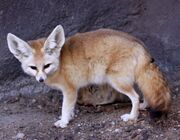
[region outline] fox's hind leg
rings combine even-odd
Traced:
[[[139,112],[139,96],[136,92],[133,87],[133,83],[132,85],[131,82],[127,82],[129,81],[128,78],[118,78],[117,80],[117,77],[115,81],[113,77],[111,80],[110,78],[110,83],[112,86],[114,88],[121,93],[122,93],[128,96],[130,99],[132,103],[132,108],[130,114],[125,114],[121,116],[121,119],[124,121],[132,120],[136,120],[138,118]]]
[[[63,91],[63,99],[62,110],[62,114],[61,119],[55,122],[54,124],[56,127],[60,127],[62,128],[66,127],[70,120],[73,118],[74,114],[74,109],[77,98],[77,91],[71,90],[67,90],[69,91]]]

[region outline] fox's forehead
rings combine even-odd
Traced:
[[[36,50],[37,48],[37,50],[42,48],[45,42],[46,38],[40,38],[42,39],[32,40],[28,41],[28,43],[31,47],[32,48]]]
[[[42,50],[44,49],[42,49],[44,45],[46,38],[42,38],[37,40],[28,41],[29,46],[33,49],[33,53],[34,57],[38,58],[36,57],[42,57],[43,55],[43,51]]]

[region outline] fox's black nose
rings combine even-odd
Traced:
[[[41,78],[40,77],[39,82],[44,82],[44,80],[45,79]]]

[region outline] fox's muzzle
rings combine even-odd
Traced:
[[[40,71],[36,76],[36,80],[39,82],[41,82],[41,83],[45,81],[47,77],[46,74]]]
[[[41,78],[40,77],[39,82],[44,82],[44,80],[45,79]]]

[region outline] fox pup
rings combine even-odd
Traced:
[[[129,101],[128,97],[122,94],[121,94],[109,86],[108,84],[96,85],[93,84],[92,86],[90,83],[90,85],[83,88],[80,88],[78,92],[78,96],[77,103],[82,105],[93,105],[93,106],[109,104],[117,102],[125,103],[129,102]]]
[[[61,119],[53,124],[57,127],[65,128],[74,115],[74,109],[76,102],[78,89],[92,83],[97,84],[102,84],[107,83],[112,86],[115,90],[128,96],[132,104],[131,113],[122,115],[121,118],[123,121],[136,120],[139,114],[139,109],[143,109],[150,106],[152,109],[157,111],[166,112],[169,110],[171,95],[167,83],[159,69],[152,61],[150,54],[146,50],[143,43],[139,40],[125,33],[109,29],[101,29],[94,31],[83,33],[79,33],[70,37],[65,40],[64,30],[62,26],[58,25],[47,38],[26,42],[11,33],[8,33],[7,38],[8,46],[10,51],[21,63],[22,69],[28,74],[35,77],[37,81],[42,82],[54,88],[61,90],[63,93],[62,114]],[[143,93],[144,97],[144,101],[141,105],[139,102],[139,96],[133,88],[134,83],[137,84]]]

